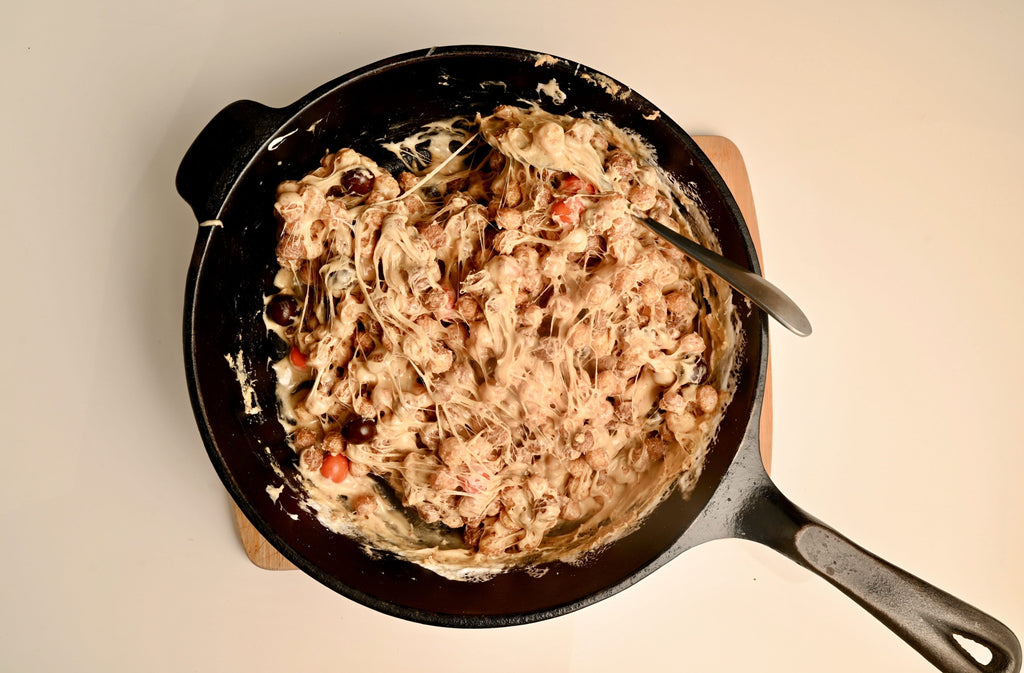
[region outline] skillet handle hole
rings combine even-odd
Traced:
[[[967,654],[982,666],[988,666],[992,661],[994,657],[993,651],[986,645],[966,635],[954,632],[952,636],[957,645]]]

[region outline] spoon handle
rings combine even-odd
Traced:
[[[700,245],[650,218],[640,217],[644,224],[671,243],[687,255],[727,282],[731,286],[791,331],[800,336],[809,336],[812,330],[809,320],[797,304],[778,288],[762,277],[738,265],[726,258]]]

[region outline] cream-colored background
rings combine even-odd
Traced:
[[[882,1],[861,3],[781,2],[305,2],[8,2],[0,29],[3,231],[3,461],[0,504],[0,671],[475,670],[930,671],[929,664],[839,592],[766,548],[730,540],[692,550],[625,593],[564,619],[505,630],[458,632],[400,622],[352,603],[297,572],[268,573],[250,565],[234,537],[229,502],[202,448],[186,394],[180,340],[184,279],[197,223],[172,188],[177,164],[194,135],[222,106],[241,97],[283,106],[325,81],[382,57],[434,44],[506,44],[570,57],[625,81],[692,132],[727,135],[742,149],[750,173],[769,276],[800,302],[816,328],[808,340],[773,327],[776,481],[791,498],[866,547],[993,614],[1024,634],[1024,488],[1022,301],[1024,106],[1024,4],[1017,2]]]

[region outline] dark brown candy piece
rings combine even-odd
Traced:
[[[351,194],[364,195],[370,192],[374,183],[374,176],[369,170],[360,167],[348,171],[342,175],[341,184],[345,191]]]
[[[289,325],[298,314],[299,310],[299,306],[297,301],[293,296],[284,294],[278,294],[273,297],[268,304],[267,309],[267,316],[274,322],[280,325]]]
[[[347,442],[355,444],[363,444],[372,441],[376,434],[376,427],[373,421],[360,417],[354,417],[346,423],[342,430],[342,436]]]

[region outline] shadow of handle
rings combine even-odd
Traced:
[[[243,100],[231,104],[219,112],[202,130],[187,151],[179,167],[176,177],[176,190],[190,206],[200,223],[216,219],[228,192],[250,160],[286,119],[288,113],[283,109],[271,108],[252,101]]]

